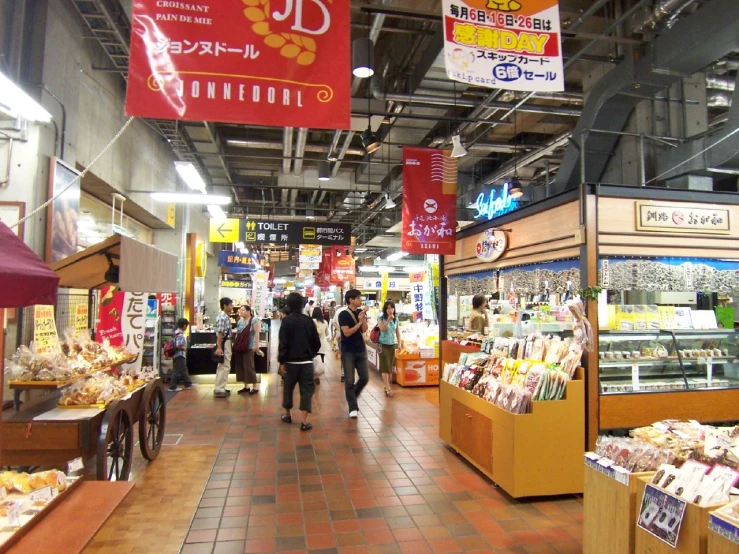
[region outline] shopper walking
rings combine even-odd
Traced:
[[[394,303],[388,300],[383,304],[382,313],[378,318],[378,324],[380,331],[379,343],[380,353],[380,371],[384,384],[384,389],[386,396],[392,396],[391,381],[391,376],[393,371],[395,360],[395,351],[398,346],[402,344],[400,336],[400,331],[396,317]]]
[[[174,335],[172,340],[172,344],[175,350],[173,357],[173,368],[172,379],[169,391],[173,392],[179,390],[178,386],[181,381],[184,385],[184,389],[189,390],[195,386],[192,382],[188,373],[186,357],[187,345],[187,339],[184,332],[189,325],[189,320],[182,318],[177,321],[177,330]]]
[[[312,424],[307,421],[308,417],[311,412],[312,399],[315,389],[313,360],[317,355],[321,347],[321,342],[315,325],[311,319],[301,312],[303,305],[303,298],[299,293],[293,292],[287,297],[287,305],[291,313],[282,321],[278,337],[278,361],[280,365],[280,374],[284,376],[283,406],[285,413],[281,416],[281,420],[286,423],[292,423],[293,394],[296,384],[300,387],[300,403],[299,407],[302,414],[301,431],[306,431],[312,429]]]
[[[320,364],[314,362],[315,382],[316,385],[320,384],[319,378],[325,371],[326,356],[331,353],[331,347],[328,336],[329,323],[324,318],[322,308],[316,307],[313,311],[312,318],[318,333],[321,345],[318,354],[320,357]]]
[[[214,395],[219,398],[226,397],[232,393],[227,387],[228,377],[230,370],[232,354],[231,336],[232,330],[230,316],[233,310],[233,301],[229,298],[225,297],[220,299],[220,304],[221,310],[216,319],[215,328],[217,335],[217,341],[215,353],[216,358],[222,356],[222,360],[218,363],[215,380]]]
[[[362,303],[361,292],[355,289],[351,289],[345,293],[345,301],[348,307],[338,315],[338,321],[341,332],[341,359],[344,378],[346,400],[348,404],[350,418],[354,419],[358,418],[358,398],[368,381],[368,362],[363,333],[367,331],[367,318],[366,311],[361,309]],[[355,368],[359,378],[355,384]]]
[[[338,321],[340,314],[349,308],[346,306],[342,306],[335,311],[335,314],[330,323],[330,333],[332,344],[332,348],[336,353],[336,359],[341,360],[341,330]],[[340,381],[344,384],[345,378],[342,370]]]
[[[236,330],[237,334],[233,347],[233,351],[237,381],[242,382],[245,386],[236,393],[254,395],[259,392],[257,385],[257,376],[255,366],[255,355],[263,356],[259,343],[259,336],[261,329],[261,322],[254,314],[250,306],[242,306],[239,310],[239,319]]]

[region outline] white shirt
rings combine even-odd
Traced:
[[[312,317],[312,313],[315,306],[315,305],[306,304],[306,306],[304,310],[304,314],[310,317]]]

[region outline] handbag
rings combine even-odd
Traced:
[[[377,344],[379,341],[381,332],[378,324],[372,330],[370,333],[370,337],[369,338],[371,342]]]
[[[250,319],[246,327],[239,333],[233,346],[233,352],[241,354],[247,352],[249,344],[250,336],[250,331],[252,323],[252,319]]]

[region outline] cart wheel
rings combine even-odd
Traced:
[[[121,481],[128,480],[131,466],[133,441],[132,440],[132,426],[129,414],[122,403],[115,400],[107,410],[102,423],[97,452],[97,476],[98,480]]]
[[[152,461],[156,459],[160,451],[164,436],[166,416],[166,404],[163,389],[155,380],[148,385],[144,391],[142,400],[140,404],[139,425],[139,444],[141,452],[145,459]]]

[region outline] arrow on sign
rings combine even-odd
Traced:
[[[228,223],[224,223],[219,226],[217,230],[219,234],[220,234],[222,238],[225,238],[226,234],[224,233],[230,233],[234,230],[232,228],[228,227],[224,229],[225,226],[229,225]]]

